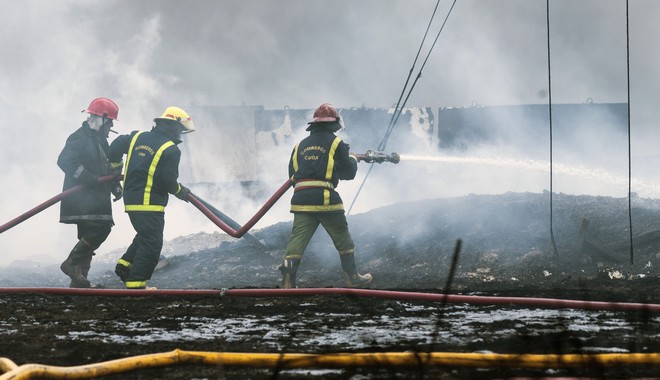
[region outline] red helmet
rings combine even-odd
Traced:
[[[90,104],[84,112],[95,115],[101,116],[105,116],[113,120],[117,120],[118,114],[119,109],[116,103],[111,100],[107,98],[95,98]]]
[[[318,107],[314,113],[313,120],[309,123],[322,122],[334,122],[339,121],[339,116],[337,111],[334,106],[329,103],[324,103]]]

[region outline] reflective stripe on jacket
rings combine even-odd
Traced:
[[[349,145],[329,130],[317,127],[311,131],[310,135],[304,139],[294,147],[289,164],[289,175],[295,181],[294,192],[291,201],[291,212],[343,212],[344,208],[342,200],[336,189],[340,180],[350,180],[355,177],[357,170],[357,161],[349,156]]]
[[[116,138],[110,146],[110,161],[114,163],[120,162],[125,153],[127,157],[124,170],[124,197],[125,211],[140,211],[163,212],[168,202],[168,193],[174,194],[179,191],[178,176],[178,169],[181,153],[175,142],[155,129],[148,132],[133,132],[129,135],[123,135]]]

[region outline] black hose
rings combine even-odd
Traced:
[[[194,197],[198,200],[207,208],[217,217],[224,222],[230,227],[236,230],[240,229],[242,226],[228,216],[217,209],[212,205],[194,193]],[[246,232],[242,237],[247,240],[262,247],[265,247],[261,242],[252,235]]]

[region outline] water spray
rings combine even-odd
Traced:
[[[550,172],[550,162],[530,159],[519,159],[500,157],[453,156],[435,156],[431,155],[427,156],[411,154],[400,154],[398,159],[408,162],[421,162],[442,164],[449,165],[464,165],[484,167],[498,167],[515,169],[519,169],[527,171]],[[584,179],[601,181],[619,186],[626,186],[628,182],[628,178],[611,173],[604,169],[600,168],[594,168],[577,165],[570,165],[559,163],[553,163],[553,170],[554,174],[561,174]],[[633,178],[632,183],[639,192],[648,193],[654,195],[660,193],[660,182]]]

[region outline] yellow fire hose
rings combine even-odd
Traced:
[[[2,373],[14,370],[15,369],[19,367],[14,363],[14,362],[7,358],[1,358],[0,356],[0,373]]]
[[[18,367],[10,359],[0,358],[0,368],[7,372],[0,376],[0,380],[16,380],[38,378],[67,379],[86,379],[126,372],[139,369],[180,364],[195,364],[254,367],[265,368],[270,367],[282,369],[287,368],[330,368],[375,367],[447,366],[456,367],[499,368],[503,367],[520,368],[592,368],[618,366],[660,366],[660,353],[602,354],[497,354],[439,352],[427,353],[401,352],[377,353],[298,354],[294,353],[234,353],[185,351],[177,349],[170,352],[144,355],[80,366],[62,367],[37,364],[26,364]]]

